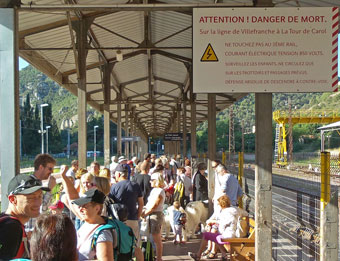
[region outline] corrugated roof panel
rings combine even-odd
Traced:
[[[192,17],[189,15],[184,14],[176,12],[156,11],[158,12],[152,12],[151,15],[151,32],[152,30],[151,38],[153,42],[156,42],[165,38],[191,25],[192,23]]]
[[[147,67],[148,68],[147,62],[146,55],[140,54],[142,55],[135,56],[132,58],[127,59],[117,63],[114,67],[114,71],[117,75],[119,79],[120,82],[126,82],[135,79],[145,77],[148,75]]]
[[[340,0],[289,0],[291,1],[283,0],[274,0],[273,3],[274,3],[276,7],[327,7],[340,6]]]
[[[56,48],[71,47],[71,40],[70,33],[68,27],[64,26],[55,29],[43,32],[28,36],[25,37],[25,40],[27,40],[36,48],[42,47],[45,48]]]
[[[187,72],[186,68],[182,62],[179,62],[161,55],[156,54],[158,55],[153,55],[153,68],[155,76],[163,78],[170,79],[180,82],[184,82],[186,78]]]
[[[90,27],[95,31],[98,38],[103,45],[108,47],[111,46],[116,46],[135,47],[144,40],[144,24],[143,20],[144,18],[142,12],[134,12],[119,12],[97,18],[94,22],[95,24]],[[109,30],[109,31],[99,27],[100,26],[105,28]],[[125,36],[128,39],[124,39]],[[120,37],[120,35],[124,37]]]
[[[181,89],[175,85],[159,81],[155,81],[155,91],[159,93],[161,93],[165,95],[170,95],[175,97],[179,97],[181,94]],[[168,98],[164,96],[162,96],[162,99],[164,99],[168,100]]]
[[[148,92],[149,88],[148,87],[147,81],[144,81],[136,83],[126,86],[123,90],[125,90],[129,97],[130,96],[138,95],[140,96],[134,98],[135,100],[144,99],[144,97],[147,97],[148,99],[148,95],[144,96],[142,96],[140,95],[139,94],[143,93]]]
[[[100,70],[97,67],[96,69],[90,70],[88,70],[86,75],[87,79],[87,82],[102,82]]]

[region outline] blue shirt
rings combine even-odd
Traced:
[[[182,213],[181,211],[177,210],[173,210],[173,221],[175,225],[181,225],[181,220],[180,220]]]
[[[243,193],[242,189],[239,184],[237,179],[232,174],[226,173],[228,174],[224,174],[222,180],[221,188],[227,195],[230,198],[232,207],[233,206],[237,206],[238,201],[237,198],[243,195]]]
[[[137,203],[138,205],[138,198],[143,196],[140,187],[137,183],[129,181],[130,180],[124,180],[112,185],[109,195],[109,197],[113,199],[115,203],[119,203],[123,204],[127,207],[128,211],[128,220],[137,220],[138,212]]]

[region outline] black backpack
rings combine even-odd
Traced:
[[[128,219],[128,209],[126,206],[126,205],[119,203],[115,203],[114,200],[108,197],[107,197],[105,201],[105,206],[107,214],[107,217],[110,218],[118,220],[124,222]]]

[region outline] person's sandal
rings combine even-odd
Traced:
[[[210,252],[209,254],[204,257],[207,259],[216,259],[217,255],[217,253]]]
[[[202,256],[206,256],[209,255],[210,251],[211,250],[207,249],[202,253]]]
[[[193,260],[198,261],[200,260],[200,258],[197,254],[192,252],[188,252],[188,256],[192,258]]]

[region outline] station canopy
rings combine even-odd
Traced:
[[[103,67],[106,64],[113,64],[110,91],[110,116],[113,121],[117,121],[117,98],[121,92],[122,102],[122,122],[126,113],[133,118],[138,128],[145,136],[160,135],[170,131],[179,109],[182,114],[186,105],[186,126],[190,131],[190,102],[196,102],[196,124],[207,120],[208,110],[208,94],[192,94],[192,7],[253,7],[253,0],[226,0],[222,1],[204,0],[196,1],[182,0],[130,0],[126,1],[112,0],[22,0],[19,9],[19,55],[66,89],[77,95],[77,70],[75,56],[77,47],[76,34],[72,27],[72,23],[80,19],[86,19],[92,22],[87,33],[88,50],[86,62],[87,102],[95,109],[103,112],[104,102]],[[321,1],[305,0],[273,0],[273,7],[295,7],[340,6],[340,1],[325,0]],[[216,94],[216,110],[220,112],[247,94]],[[214,86],[207,86],[208,90]],[[120,52],[123,57],[120,61]]]

